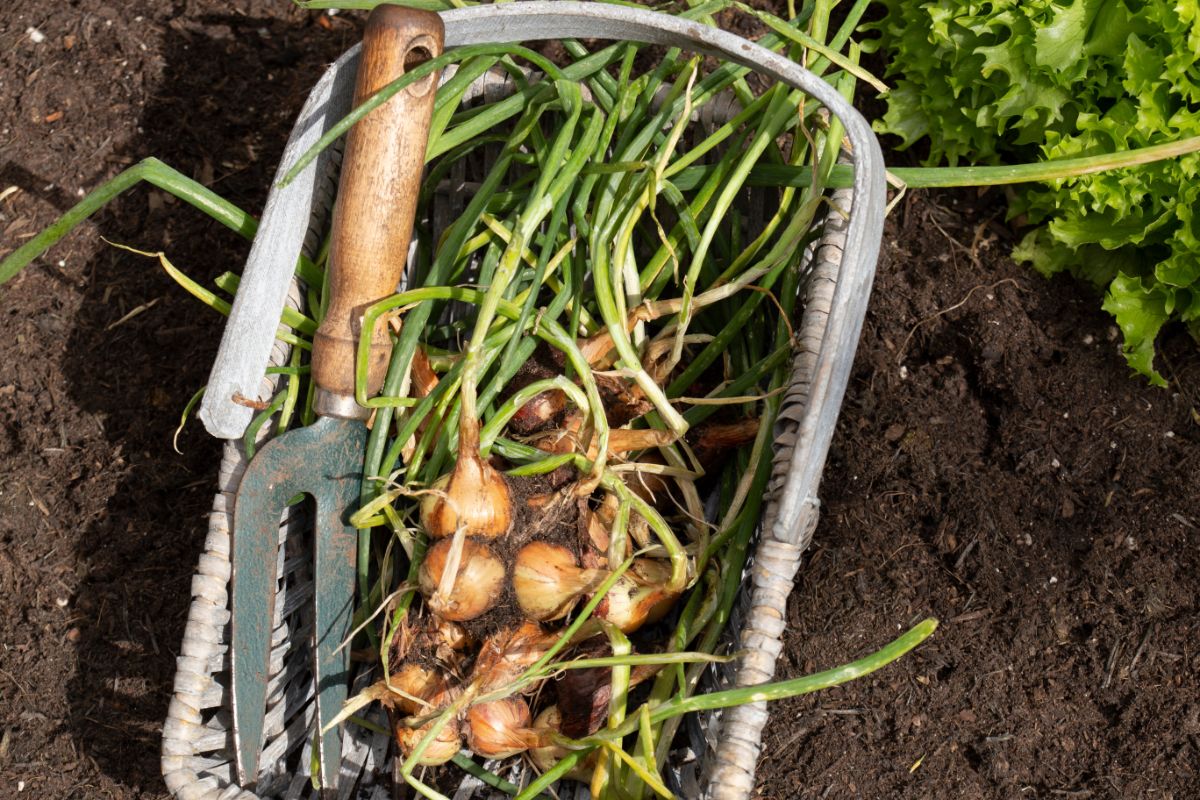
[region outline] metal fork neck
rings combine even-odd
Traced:
[[[317,388],[314,394],[314,411],[318,416],[354,420],[365,420],[369,418],[372,410],[358,404],[353,396],[344,395]]]

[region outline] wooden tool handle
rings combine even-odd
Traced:
[[[438,76],[434,73],[401,91],[360,120],[348,133],[332,224],[327,311],[313,342],[312,375],[317,387],[328,396],[317,412],[346,417],[365,417],[365,411],[352,402],[355,386],[355,354],[365,307],[394,293],[407,261]],[[355,107],[409,70],[443,52],[444,26],[436,13],[382,4],[372,11],[366,23],[354,98]],[[386,329],[377,331],[372,342],[367,391],[374,395],[382,384],[391,351]]]

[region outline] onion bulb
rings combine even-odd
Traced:
[[[537,741],[530,728],[531,713],[528,705],[524,699],[514,696],[471,706],[466,714],[467,728],[466,740],[468,748],[475,754],[488,758],[504,758],[523,752]]]
[[[417,762],[422,765],[434,766],[446,763],[462,749],[462,735],[461,724],[457,718],[450,718],[426,748]],[[423,716],[435,713],[447,707],[455,698],[457,691],[449,687],[444,677],[429,670],[433,675],[427,685],[428,693],[419,695],[426,702],[411,712],[411,716]],[[431,731],[436,722],[436,718],[417,728],[409,727],[404,724],[404,718],[395,712],[390,712],[394,737],[404,758],[408,758],[426,734]],[[414,670],[409,674],[415,678],[419,677],[418,671]],[[418,685],[413,685],[414,694],[422,688]],[[400,677],[394,675],[393,684]],[[396,702],[395,706],[398,710],[402,706]]]
[[[445,683],[443,677],[429,667],[415,663],[408,662],[390,676],[389,687],[393,690],[392,705],[408,714],[425,714],[433,710],[427,702],[444,691]]]
[[[566,615],[574,604],[582,595],[595,589],[607,575],[606,571],[581,568],[572,552],[566,547],[541,541],[534,541],[524,546],[516,556],[513,572],[512,582],[517,602],[527,618],[539,621],[556,620]]]
[[[420,506],[421,525],[432,538],[439,539],[452,535],[462,526],[466,535],[493,538],[504,535],[511,525],[513,514],[511,495],[506,479],[500,472],[479,457],[476,449],[467,449],[465,442],[453,471],[434,482],[429,493],[423,496]]]
[[[450,561],[458,537],[438,540],[428,551],[419,573],[420,588],[430,610],[439,617],[456,622],[462,622],[477,618],[491,609],[501,595],[505,578],[505,567],[488,545],[463,537],[456,571],[449,581],[449,587],[443,591],[443,582],[447,579],[446,571],[455,567]]]
[[[580,738],[588,736],[600,729],[608,718],[610,702],[612,697],[612,669],[607,667],[566,670],[555,680],[560,718],[558,730],[571,738]],[[611,655],[611,650],[606,647],[603,651],[594,653],[598,655]]]
[[[545,633],[536,622],[527,621],[517,627],[501,630],[484,640],[474,666],[472,684],[477,685],[480,692],[488,692],[508,685],[539,659],[557,639],[558,633]]]
[[[453,718],[448,721],[435,738],[424,751],[417,763],[426,766],[437,766],[450,761],[462,748],[461,726],[458,720]],[[431,721],[418,728],[411,728],[401,724],[393,724],[393,732],[401,754],[407,759],[427,733],[432,729],[436,721]]]
[[[658,621],[669,611],[678,594],[665,589],[670,580],[671,568],[669,563],[655,559],[642,558],[634,561],[627,573],[621,576],[606,594],[596,608],[595,615],[610,622],[626,633],[636,631],[644,625]]]
[[[528,401],[513,415],[508,424],[509,428],[518,434],[527,435],[536,432],[550,425],[561,412],[566,408],[567,399],[564,391],[553,389],[538,394]]]
[[[538,715],[533,725],[533,730],[540,743],[529,750],[529,755],[535,767],[539,772],[544,773],[550,769],[569,753],[567,749],[553,742],[553,735],[559,731],[561,716],[557,706],[550,706]],[[590,754],[587,759],[570,770],[563,777],[579,782],[586,783],[590,781],[599,750]]]

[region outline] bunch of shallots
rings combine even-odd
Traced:
[[[669,559],[636,551],[651,542],[649,515],[657,525],[665,524],[652,503],[666,501],[670,491],[666,478],[630,471],[626,483],[598,485],[569,464],[541,476],[507,476],[499,459],[480,455],[478,421],[463,413],[459,426],[459,451],[452,470],[423,493],[419,509],[420,525],[430,542],[418,573],[423,610],[393,638],[389,658],[392,719],[396,740],[407,758],[432,729],[438,731],[419,754],[418,764],[444,764],[463,747],[485,758],[500,758],[528,751],[539,765],[553,760],[563,719],[572,736],[593,733],[605,719],[608,692],[602,681],[581,692],[578,680],[556,681],[559,705],[551,704],[542,680],[521,680],[557,644],[568,657],[582,648],[594,651],[608,629],[628,634],[664,617],[684,587]],[[569,453],[578,441],[579,416],[568,412],[559,391],[539,393],[520,406],[512,421],[545,452]],[[609,440],[609,452],[626,453],[664,442],[661,431],[618,429]],[[560,642],[566,625],[585,601],[595,599],[588,624],[579,626],[570,640]],[[607,670],[581,670],[582,674],[607,674]],[[535,719],[531,701],[541,708]]]

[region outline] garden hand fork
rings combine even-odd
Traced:
[[[394,292],[407,260],[438,76],[436,72],[413,83],[361,119],[348,134],[331,232],[327,309],[313,342],[311,374],[316,387],[314,405],[318,418],[313,425],[284,434],[264,445],[247,467],[236,496],[232,548],[232,657],[234,733],[239,781],[243,786],[256,781],[263,744],[275,600],[280,516],[290,499],[302,493],[315,498],[313,652],[317,729],[324,730],[346,702],[349,677],[349,648],[341,646],[349,635],[355,584],[356,533],[347,518],[359,496],[369,411],[355,401],[355,356],[364,308]],[[381,4],[368,17],[356,82],[355,106],[424,61],[441,54],[444,35],[440,18],[434,13]],[[317,744],[323,786],[335,786],[341,757],[341,736],[336,727],[320,735]],[[387,368],[390,346],[386,329],[373,336],[367,386],[368,395],[378,391]]]

